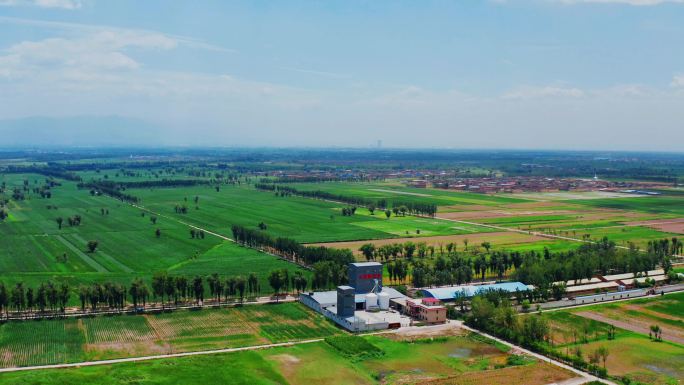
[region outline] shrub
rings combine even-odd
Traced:
[[[527,364],[529,362],[524,356],[520,355],[512,354],[507,357],[507,365],[512,366],[518,366]]]
[[[448,341],[448,337],[442,336],[438,337],[435,337],[421,338],[409,341],[405,341],[408,343],[431,344],[432,343],[444,343]]]

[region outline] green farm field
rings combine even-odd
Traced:
[[[414,236],[417,229],[425,230],[425,235],[459,234],[465,232],[449,222],[436,219],[428,220],[412,217],[392,217],[388,220],[382,212],[376,211],[375,215],[371,215],[365,210],[359,210],[359,214],[352,216],[341,216],[342,204],[315,199],[296,197],[277,197],[268,192],[258,191],[248,186],[225,186],[217,193],[213,188],[205,187],[154,189],[128,189],[130,193],[143,199],[141,205],[151,210],[231,237],[231,225],[255,226],[262,221],[268,225],[268,232],[274,235],[292,238],[305,243],[389,238],[408,232]],[[187,197],[189,210],[187,214],[176,214],[173,210],[176,204],[183,204]],[[193,203],[194,197],[199,197],[197,209]]]
[[[345,356],[326,342],[321,342],[264,350],[158,360],[101,366],[0,374],[0,381],[4,384],[60,384],[75,383],[104,384],[110,381],[130,381],[133,377],[136,382],[153,384],[202,383],[267,384],[284,384],[301,385],[315,383],[356,384],[407,384],[423,382],[427,380],[465,385],[543,385],[572,378],[573,374],[551,365],[524,358],[507,363],[508,354],[496,347],[467,336],[458,336],[431,340],[408,341],[397,340],[384,337],[366,337],[367,341],[382,350],[382,356],[376,359],[356,360]]]
[[[276,305],[251,305],[219,309],[188,310],[142,315],[121,315],[34,321],[11,321],[0,326],[0,354],[2,367],[30,366],[172,353],[259,345],[324,337],[339,334],[340,330],[322,316],[297,303],[285,303]]]
[[[371,216],[367,209],[358,209],[355,217],[372,217],[377,220],[369,221],[353,222],[354,225],[390,234],[394,237],[424,237],[450,235],[458,235],[493,232],[497,230],[481,226],[472,225],[433,218],[406,216],[393,216],[388,219],[382,212],[376,212]]]
[[[544,215],[516,215],[515,211],[507,213],[509,215],[489,217],[485,215],[481,218],[475,217],[467,221],[489,225],[493,225],[511,229],[534,231],[578,239],[587,236],[591,239],[599,239],[606,237],[620,245],[626,246],[630,243],[634,243],[644,249],[649,241],[666,238],[678,237],[678,234],[647,226],[648,221],[665,222],[679,218],[676,214],[665,212],[660,213],[640,211],[636,209],[629,210],[601,208],[588,208],[574,204],[561,210],[557,210],[558,214]],[[623,201],[629,198],[614,198],[610,201]],[[655,203],[660,198],[653,198]],[[550,211],[555,213],[555,209]]]
[[[575,203],[591,207],[615,209],[631,211],[635,211],[658,214],[670,214],[680,216],[684,216],[684,196],[657,196],[653,197],[624,198],[616,199],[605,199],[583,200],[572,201]]]
[[[10,285],[20,281],[32,287],[47,280],[68,281],[74,290],[79,284],[105,280],[127,284],[135,277],[149,278],[154,272],[163,271],[179,275],[247,275],[253,272],[260,278],[262,290],[269,291],[266,276],[272,270],[283,268],[293,271],[300,268],[269,255],[235,245],[210,235],[202,239],[191,239],[189,224],[230,237],[232,224],[254,228],[263,221],[270,235],[289,237],[301,242],[351,248],[356,254],[361,242],[401,242],[409,240],[435,245],[452,242],[461,245],[466,238],[474,246],[486,241],[495,249],[517,251],[549,249],[555,251],[571,250],[577,243],[498,231],[489,227],[443,219],[393,215],[388,220],[380,210],[373,215],[365,208],[359,208],[354,216],[341,216],[344,204],[300,197],[278,197],[268,192],[258,191],[248,184],[221,186],[219,191],[208,185],[161,188],[129,188],[126,192],[141,199],[143,210],[106,196],[93,196],[86,190],[78,190],[74,182],[58,180],[61,185],[52,188],[52,198],[46,200],[31,192],[26,200],[9,200],[9,218],[0,225],[0,279]],[[678,197],[587,199],[571,201],[538,202],[501,195],[486,195],[444,190],[408,188],[399,180],[375,183],[346,183],[336,182],[295,184],[298,189],[320,189],[336,193],[388,199],[395,197],[439,204],[445,215],[474,214],[468,221],[501,226],[513,229],[528,229],[574,237],[589,234],[593,239],[606,236],[622,245],[633,242],[643,247],[650,240],[673,237],[673,234],[642,226],[622,226],[626,221],[673,217],[673,213],[640,211],[645,202],[659,208],[661,200],[670,201]],[[148,180],[184,177],[161,169],[139,170],[133,177],[115,169],[104,169],[99,172],[87,171],[79,174],[85,179]],[[0,177],[9,189],[22,186],[25,180],[32,187],[41,185],[46,177],[34,174],[7,174]],[[56,217],[68,218],[75,215],[82,216],[82,225],[57,227]],[[600,202],[619,202],[625,209],[601,208]],[[98,249],[92,253],[85,250],[89,240],[98,240]],[[189,211],[183,215],[174,211],[175,205],[186,205]],[[536,210],[552,212],[547,215],[528,215]],[[57,258],[66,253],[67,262]],[[489,214],[477,217],[485,209]],[[156,223],[152,223],[150,216],[156,216]],[[591,202],[598,202],[594,209]]]
[[[67,281],[74,291],[79,284],[106,281],[119,282],[127,285],[136,277],[148,278],[155,272],[164,270],[177,275],[206,275],[215,273],[234,276],[255,273],[261,281],[263,292],[268,292],[266,276],[272,270],[283,268],[308,274],[308,271],[269,255],[208,235],[203,239],[191,238],[188,226],[174,219],[157,216],[156,223],[152,223],[150,214],[117,200],[104,196],[91,196],[87,190],[79,190],[73,182],[61,181],[62,185],[52,188],[52,198],[45,199],[33,194],[23,201],[10,200],[11,219],[0,224],[0,280],[11,285],[20,281],[32,287],[48,280]],[[21,185],[25,179],[32,185],[45,179],[41,175],[1,175],[2,180],[9,186]],[[82,218],[79,226],[69,226],[66,219],[77,214]],[[86,247],[89,240],[97,240],[98,246],[95,252],[89,252]],[[65,220],[60,230],[56,217],[61,217]],[[67,257],[66,262],[59,258],[65,253]],[[155,233],[157,228],[161,232],[158,238]],[[77,299],[72,295],[72,305]]]
[[[502,195],[489,195],[427,188],[419,188],[407,187],[401,180],[391,180],[386,182],[365,183],[357,182],[352,183],[336,182],[312,183],[299,183],[290,185],[301,191],[311,191],[318,190],[341,195],[348,195],[376,199],[385,199],[390,203],[396,199],[404,202],[431,203],[440,206],[465,205],[492,205],[527,202],[526,200]]]

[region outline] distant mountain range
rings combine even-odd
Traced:
[[[116,146],[163,145],[167,138],[168,132],[159,127],[142,120],[117,116],[77,116],[62,118],[40,117],[32,117],[10,120],[0,120],[0,147],[23,147],[38,146],[42,147],[59,146]]]

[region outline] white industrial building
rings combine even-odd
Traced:
[[[341,286],[332,291],[300,293],[300,301],[307,306],[329,318],[341,326],[353,332],[388,329],[408,326],[411,322],[409,318],[390,308],[390,299],[407,298],[395,289],[382,287],[381,281],[382,273],[382,264],[374,262],[350,264],[349,271],[350,281],[357,287],[347,286]]]

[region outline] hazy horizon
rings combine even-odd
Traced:
[[[383,148],[632,151],[682,151],[684,112],[684,54],[679,47],[684,37],[684,2],[673,0],[511,0],[400,2],[220,2],[105,1],[95,0],[0,0],[0,147],[116,147],[137,146],[323,148],[372,148],[381,140]]]

